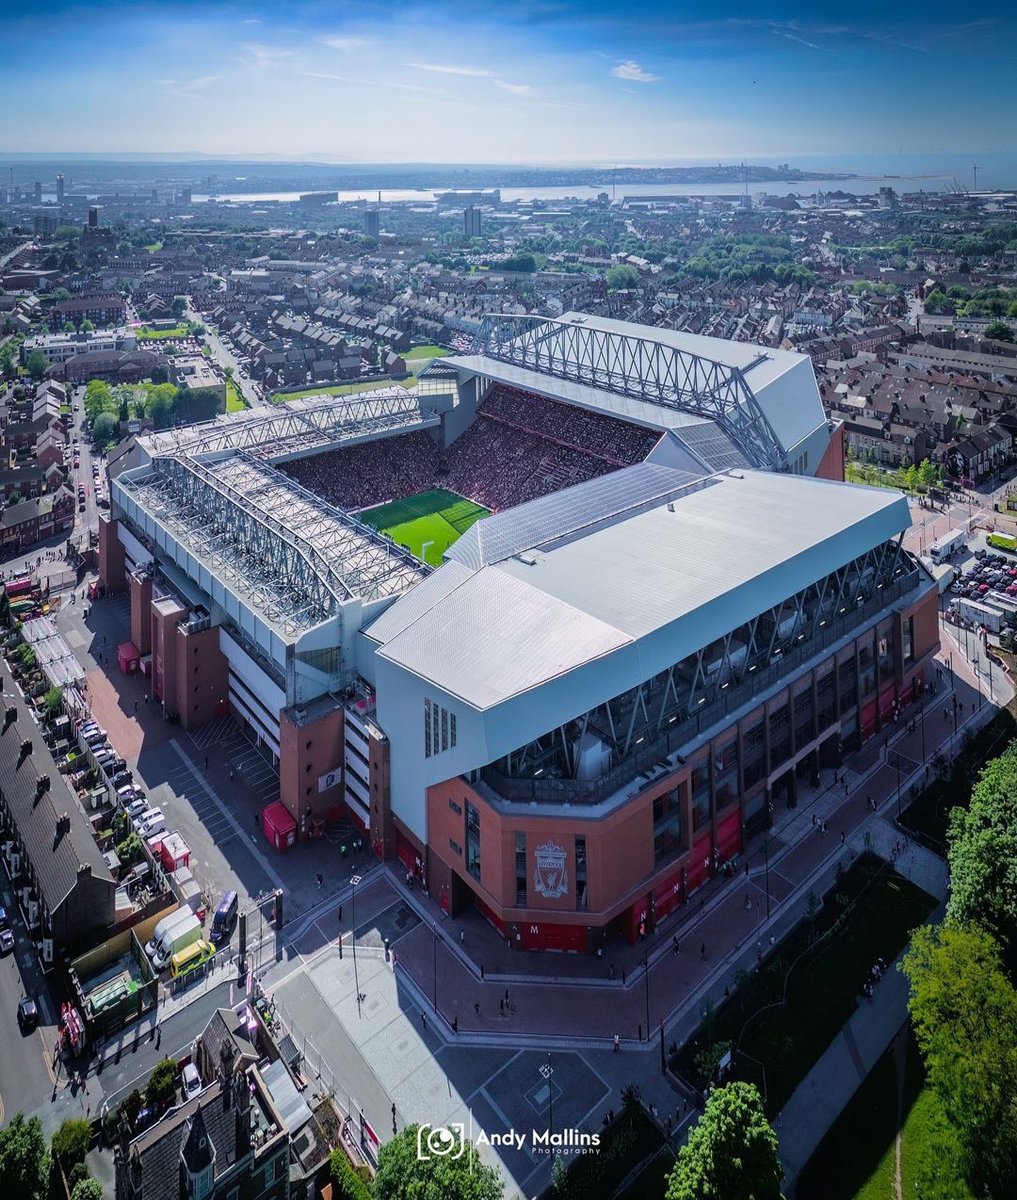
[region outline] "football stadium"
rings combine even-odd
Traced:
[[[843,429],[826,419],[807,356],[571,312],[558,319],[491,315],[469,353],[434,360],[416,386],[299,400],[131,439],[110,457],[112,507],[100,527],[100,574],[106,588],[131,594],[131,635],[165,715],[190,729],[230,712],[278,768],[280,796],[303,837],[337,817],[355,820],[382,859],[398,859],[451,913],[478,908],[513,945],[593,952],[610,932],[636,938],[718,872],[820,766],[833,766],[919,697],[938,639],[936,584],[901,544],[910,516],[902,494],[844,483]]]

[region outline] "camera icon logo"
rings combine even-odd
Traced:
[[[434,1126],[429,1123],[419,1125],[417,1132],[417,1158],[421,1161],[428,1161],[433,1158],[447,1158],[451,1160],[461,1159],[464,1154],[466,1144],[465,1129],[463,1123],[452,1123],[446,1126]]]

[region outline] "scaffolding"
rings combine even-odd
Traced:
[[[554,377],[604,389],[665,408],[714,420],[731,438],[754,466],[778,471],[786,468],[786,452],[744,375],[766,358],[765,353],[744,368],[721,363],[644,336],[607,331],[575,321],[526,316],[492,314],[485,316],[477,336],[474,353]]]

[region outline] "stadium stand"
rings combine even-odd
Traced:
[[[384,503],[438,486],[451,489],[497,512],[645,459],[660,434],[602,415],[496,384],[485,396],[472,426],[445,452],[422,431],[282,464],[281,468],[300,483],[342,508],[356,510]]]

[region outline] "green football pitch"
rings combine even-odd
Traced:
[[[395,542],[409,548],[412,553],[434,566],[440,565],[445,551],[479,519],[490,514],[488,509],[449,491],[436,489],[360,512],[360,518],[382,532],[389,534]]]

